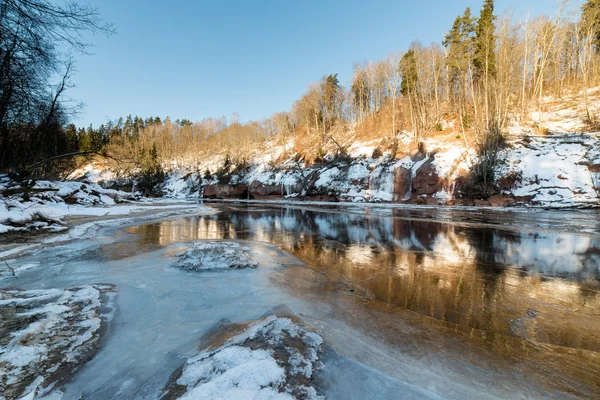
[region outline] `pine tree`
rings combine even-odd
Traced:
[[[496,17],[494,14],[494,0],[485,0],[479,16],[477,23],[475,45],[475,55],[474,62],[477,78],[487,74],[495,77],[495,49],[496,45],[495,26]]]
[[[134,130],[134,122],[130,113],[126,118],[124,124],[123,128],[123,132],[126,136],[130,136],[133,134]]]
[[[408,50],[403,56],[400,62],[400,68],[402,76],[401,90],[401,94],[405,96],[412,94],[416,91],[417,87],[418,79],[418,74],[415,54],[414,50]]]
[[[581,21],[583,26],[584,31],[589,34],[593,37],[595,50],[600,53],[600,0],[587,0],[587,2],[583,4],[582,9]]]
[[[77,129],[75,125],[71,123],[71,124],[67,125],[66,129],[65,130],[65,135],[68,145],[69,149],[67,150],[70,152],[78,151],[79,149],[79,140],[77,134]]]
[[[327,120],[327,126],[331,127],[334,120],[338,113],[338,99],[341,87],[338,78],[338,73],[329,75],[324,79],[322,86],[323,105],[324,111],[325,116]]]
[[[468,6],[463,14],[456,17],[452,28],[445,38],[443,44],[447,51],[446,63],[448,67],[450,84],[456,98],[458,99],[463,94],[461,88],[464,75],[473,61],[474,57],[475,23],[475,19],[471,14],[471,10]]]

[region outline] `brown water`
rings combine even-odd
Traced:
[[[600,392],[600,216],[596,211],[576,212],[499,212],[464,210],[404,209],[263,206],[253,205],[215,205],[221,212],[215,215],[183,218],[128,228],[140,246],[160,246],[193,239],[232,239],[262,241],[276,244],[305,262],[307,267],[316,274],[306,276],[302,284],[284,284],[293,296],[305,297],[311,290],[343,293],[359,300],[365,317],[384,310],[386,316],[363,329],[379,330],[383,342],[394,342],[393,327],[385,326],[387,320],[392,325],[401,318],[420,328],[432,329],[447,339],[456,340],[520,370],[538,376],[544,384],[563,392],[585,397],[593,397]],[[291,268],[279,278],[283,282],[292,281],[304,272]],[[324,296],[320,301],[335,302],[335,298]],[[325,284],[317,281],[317,277],[324,277]]]

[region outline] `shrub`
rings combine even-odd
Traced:
[[[471,197],[478,198],[487,198],[497,192],[495,177],[495,171],[497,164],[499,151],[506,146],[506,138],[502,135],[498,126],[494,125],[484,134],[482,139],[478,144],[478,150],[479,156],[478,160],[471,170],[470,175],[466,178],[464,186],[464,194]]]

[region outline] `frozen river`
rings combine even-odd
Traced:
[[[282,305],[318,329],[329,347],[318,381],[329,399],[441,398],[568,398],[600,396],[600,215],[597,211],[545,212],[470,210],[451,209],[312,206],[284,206],[269,204],[212,204],[218,214],[178,217],[133,226],[101,228],[97,237],[47,248],[15,260],[16,264],[37,264],[9,284],[24,289],[59,288],[95,283],[113,283],[117,289],[115,314],[98,353],[67,384],[63,399],[155,399],[175,369],[196,352],[200,338],[221,321],[241,322],[262,317]],[[168,267],[187,242],[205,239],[240,240],[260,264],[257,269],[216,272],[190,272]]]

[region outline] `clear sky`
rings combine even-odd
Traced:
[[[311,83],[318,81],[325,74],[338,73],[342,83],[347,85],[351,77],[354,62],[382,59],[391,52],[405,51],[413,40],[418,39],[424,44],[441,41],[456,16],[470,5],[477,16],[483,0],[219,0],[206,1],[202,0],[79,0],[96,6],[105,20],[114,24],[118,34],[109,37],[95,36],[90,39],[97,45],[91,50],[93,55],[76,56],[78,71],[74,78],[76,86],[69,94],[71,98],[84,103],[85,107],[75,122],[79,125],[98,124],[129,114],[145,117],[154,116],[199,120],[206,117],[230,116],[235,112],[239,113],[241,121],[258,120],[280,111],[287,111]],[[555,0],[496,0],[497,12],[510,8],[517,17],[554,12]]]

